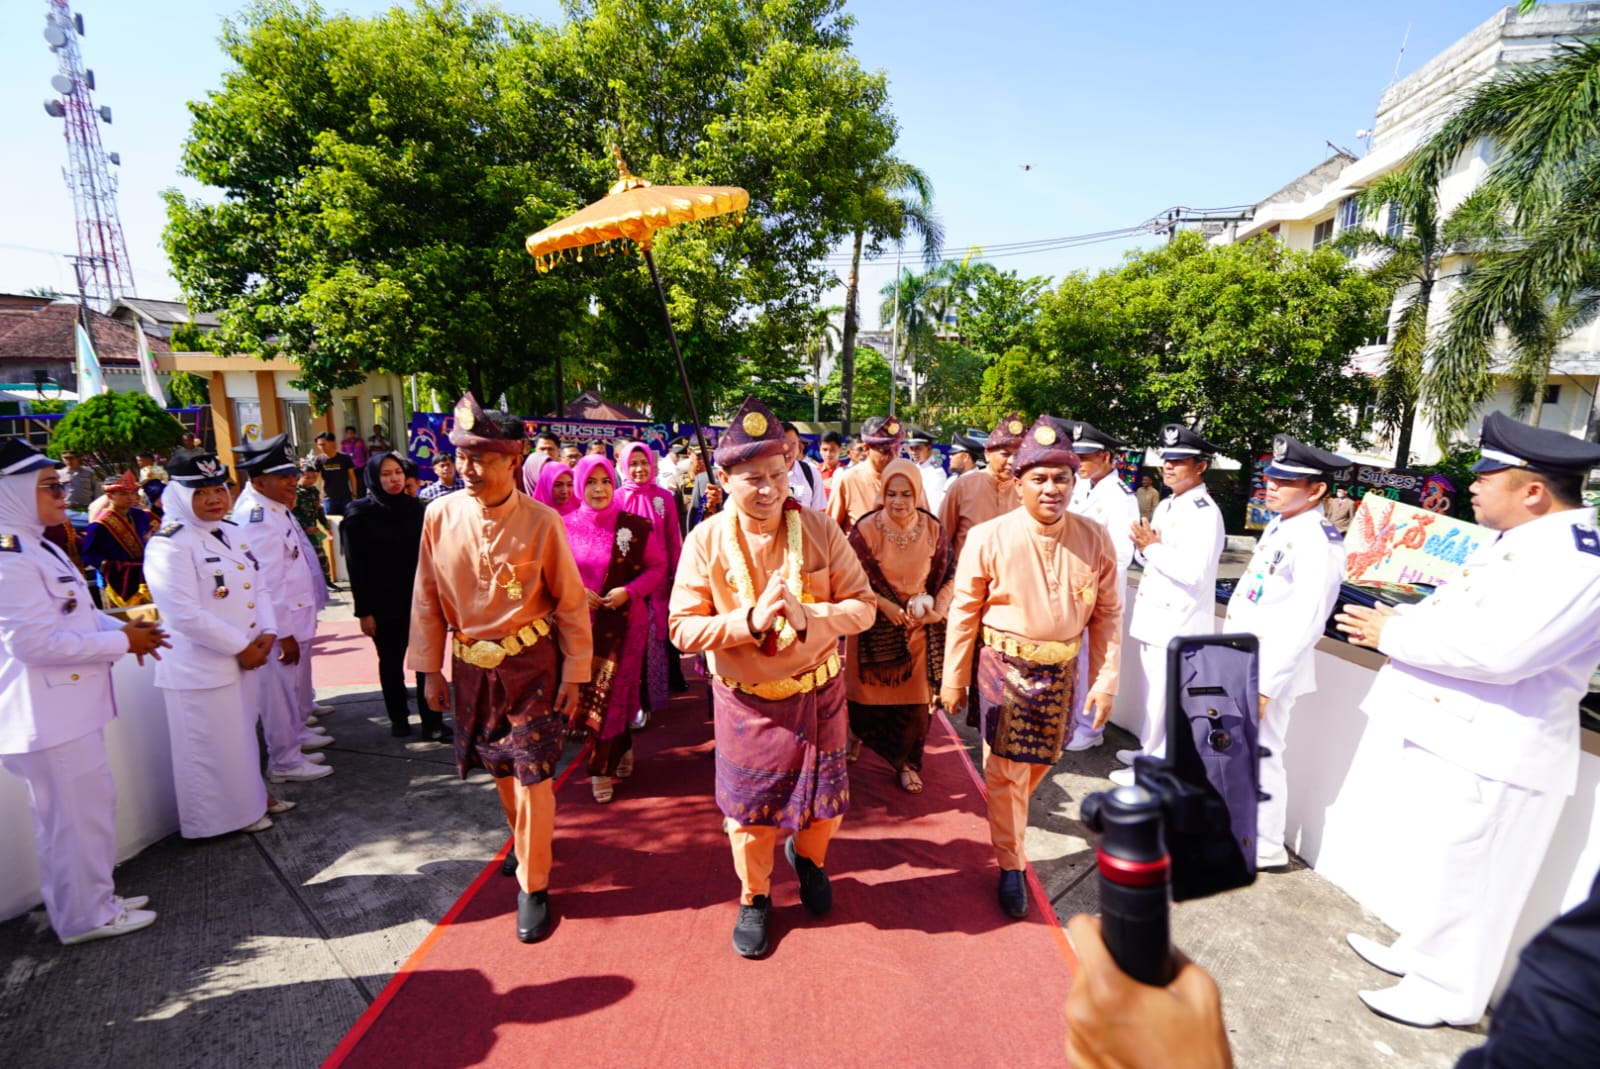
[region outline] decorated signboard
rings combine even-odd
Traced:
[[[1345,539],[1347,582],[1435,586],[1457,574],[1468,555],[1497,536],[1490,528],[1370,493],[1361,500]]]

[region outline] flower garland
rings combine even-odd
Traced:
[[[750,569],[749,557],[738,522],[738,516],[733,514],[724,528],[725,552],[730,562],[729,578],[742,606],[747,612],[755,605],[757,595]],[[786,525],[786,547],[782,574],[786,585],[794,596],[801,598],[803,553],[800,505],[792,497],[783,503],[783,514]],[[761,642],[762,653],[771,655],[792,645],[797,635],[792,623],[782,616],[778,616],[775,623],[763,636]]]

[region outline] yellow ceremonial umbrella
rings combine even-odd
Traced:
[[[599,256],[624,249],[629,241],[640,250],[648,267],[655,289],[699,446],[710,469],[710,453],[703,436],[684,362],[670,317],[664,289],[651,251],[656,230],[678,224],[729,215],[736,223],[749,203],[748,191],[737,187],[656,186],[631,174],[618,149],[613,148],[620,177],[606,197],[528,237],[525,244],[541,272],[548,271],[558,260],[569,257],[581,261],[583,249],[593,247]]]

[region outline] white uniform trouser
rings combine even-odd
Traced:
[[[1092,740],[1097,740],[1103,736],[1103,728],[1096,730],[1093,724],[1093,713],[1086,711],[1086,701],[1092,681],[1088,676],[1088,637],[1086,632],[1081,641],[1077,662],[1076,686],[1074,690],[1072,719],[1073,729],[1069,744],[1085,744]]]
[[[1140,728],[1140,749],[1144,755],[1159,758],[1164,757],[1166,748],[1166,706],[1167,646],[1138,642],[1139,660],[1146,690],[1146,708],[1144,721]]]
[[[1287,807],[1287,781],[1284,757],[1291,713],[1297,698],[1285,700],[1274,699],[1269,702],[1266,717],[1260,721],[1258,743],[1265,752],[1259,761],[1260,790],[1269,797],[1258,803],[1257,828],[1257,857],[1271,857],[1284,848]]]
[[[318,736],[306,726],[306,722],[311,715],[315,703],[312,670],[310,642],[301,643],[301,656],[298,663],[294,666],[294,707],[299,728],[299,738],[302,743]]]
[[[286,771],[302,765],[305,759],[300,749],[302,725],[296,706],[297,687],[295,666],[287,666],[278,661],[276,647],[265,665],[257,670],[259,702],[258,708],[267,750],[269,771]]]
[[[239,830],[264,816],[268,795],[260,773],[260,753],[255,736],[256,713],[253,697],[258,685],[253,677],[266,669],[246,673],[240,683],[206,690],[164,689],[181,834],[187,838],[202,838]]]
[[[116,851],[115,784],[106,756],[102,729],[97,729],[77,739],[37,752],[0,755],[0,765],[25,782],[29,793],[34,838],[40,866],[42,897],[53,929],[63,941],[104,925],[115,918],[113,871]]]
[[[1403,931],[1393,947],[1404,955],[1407,973],[1400,986],[1423,993],[1428,1005],[1450,1025],[1469,1025],[1481,1019],[1502,966],[1505,953],[1564,806],[1565,796],[1485,779],[1408,742],[1401,757],[1402,781],[1411,810],[1404,845],[1407,854],[1396,874],[1410,881],[1422,920]]]

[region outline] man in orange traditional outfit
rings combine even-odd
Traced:
[[[729,835],[742,892],[732,945],[741,956],[757,958],[767,951],[771,876],[779,828],[793,831],[784,851],[799,878],[801,903],[815,916],[827,914],[833,900],[824,866],[827,847],[850,803],[846,760],[848,721],[837,640],[870,627],[876,612],[872,589],[855,553],[833,520],[790,499],[781,424],[759,400],[748,398],[719,441],[714,456],[732,506],[694,528],[685,541],[670,601],[669,632],[673,644],[685,653],[708,653],[715,723],[717,804],[732,826]]]
[[[1078,650],[1086,636],[1089,643],[1087,704],[1097,729],[1109,719],[1116,691],[1121,632],[1122,595],[1115,551],[1104,526],[1067,512],[1078,463],[1067,424],[1044,415],[1025,433],[1014,462],[1022,507],[972,529],[957,565],[955,593],[948,618],[942,701],[951,710],[965,701],[975,646],[990,830],[1000,873],[998,900],[1004,912],[1017,919],[1027,914],[1024,843],[1029,799],[1062,752],[1070,733],[1078,673]]]
[[[878,507],[883,471],[889,462],[897,456],[904,439],[904,427],[896,417],[872,417],[863,424],[861,439],[868,449],[866,462],[853,464],[836,478],[827,499],[827,512],[847,535],[862,516]]]
[[[1012,459],[1017,452],[1026,423],[1019,413],[1013,412],[1000,420],[983,445],[987,467],[984,471],[956,481],[948,488],[939,513],[940,523],[950,541],[954,553],[958,560],[968,533],[976,525],[1001,515],[1017,507],[1018,499],[1012,476]]]
[[[493,775],[513,838],[519,884],[517,937],[533,943],[546,934],[555,804],[551,779],[563,745],[563,717],[577,712],[579,685],[590,679],[592,644],[587,596],[558,514],[518,491],[514,480],[522,460],[526,434],[522,421],[497,411],[484,412],[469,392],[458,402],[450,438],[467,491],[439,498],[426,509],[412,607],[407,667],[426,674],[423,694],[430,708],[442,712],[452,707],[450,689],[441,673],[448,644],[454,651],[455,758],[461,777],[477,766]]]

